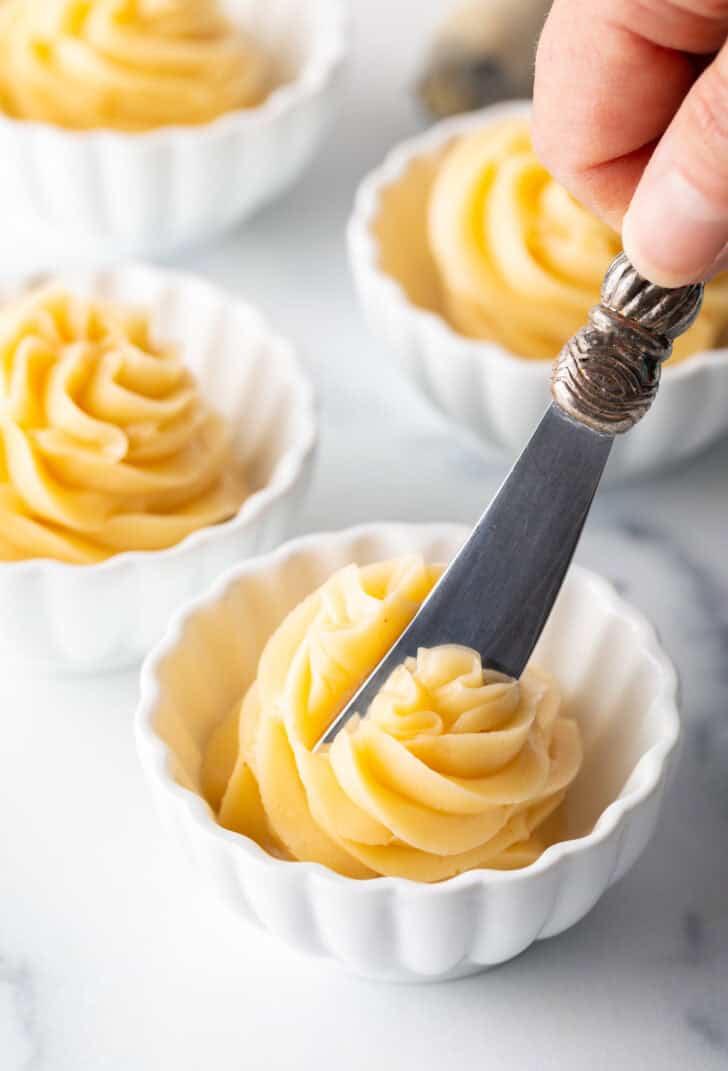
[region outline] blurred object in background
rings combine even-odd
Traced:
[[[532,92],[535,47],[552,0],[457,0],[437,31],[417,87],[418,96],[431,116],[439,118],[480,108],[503,99],[530,97]]]

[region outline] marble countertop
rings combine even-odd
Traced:
[[[398,1068],[499,1067],[512,1071],[724,1069],[728,1059],[728,442],[668,475],[601,493],[579,552],[579,559],[609,576],[655,621],[682,674],[685,734],[682,758],[656,837],[636,867],[580,925],[497,970],[454,984],[388,987],[353,979],[331,966],[300,958],[272,939],[241,926],[190,875],[166,842],[136,760],[130,721],[138,692],[135,673],[81,680],[19,677],[7,666],[0,675],[3,739],[0,755],[0,1063],[1,1071],[225,1071],[303,1068],[392,1071]],[[175,260],[254,300],[304,351],[321,385],[323,434],[317,473],[298,532],[378,519],[473,521],[502,476],[413,392],[364,329],[347,273],[343,229],[356,181],[396,141],[421,123],[408,91],[422,43],[440,4],[418,0],[360,0],[355,6],[357,53],[338,125],[326,150],[293,193],[222,243]],[[78,257],[48,237],[5,231],[0,238],[1,269],[42,268]]]

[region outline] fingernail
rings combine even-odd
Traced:
[[[661,286],[673,287],[704,278],[728,239],[728,221],[725,215],[677,170],[669,170],[652,178],[648,174],[639,185],[624,219],[622,236],[625,252],[640,274]]]

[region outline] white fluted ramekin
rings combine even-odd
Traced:
[[[566,797],[565,818],[568,839],[550,846],[533,865],[518,871],[475,870],[432,886],[391,877],[360,881],[342,877],[317,864],[284,861],[268,856],[254,841],[220,827],[198,792],[201,757],[210,733],[252,682],[264,643],[287,612],[334,571],[352,561],[366,563],[419,551],[430,561],[449,560],[467,533],[462,527],[379,525],[305,537],[232,571],[207,595],[180,614],[143,667],[141,697],[136,717],[136,735],[140,759],[169,831],[240,918],[250,920],[306,953],[333,958],[357,973],[382,979],[420,981],[458,977],[510,959],[539,939],[559,934],[586,915],[607,888],[632,866],[652,834],[679,734],[675,674],[649,625],[604,580],[582,569],[572,569],[534,656],[560,680],[568,711],[581,724],[585,753],[584,765]]]
[[[242,559],[277,546],[288,534],[289,524],[307,488],[317,436],[317,423],[313,391],[289,343],[272,332],[255,309],[197,277],[140,266],[91,273],[67,273],[57,278],[75,292],[138,305],[151,311],[156,337],[177,344],[208,402],[233,424],[235,450],[253,490],[234,519],[198,530],[166,550],[120,553],[98,564],[79,565],[41,559],[0,563],[0,659],[57,672],[98,672],[137,663],[162,634],[171,614],[189,599],[198,595],[223,571]],[[28,286],[28,280],[1,291],[0,300],[11,298]]]
[[[520,452],[548,403],[551,362],[520,358],[494,343],[467,338],[451,327],[444,314],[436,267],[427,240],[425,209],[427,194],[438,155],[456,138],[507,116],[529,114],[530,103],[514,100],[436,124],[424,134],[398,145],[360,185],[348,229],[350,260],[360,300],[372,331],[387,344],[409,377],[438,409],[477,437],[494,459],[510,460]],[[607,472],[609,479],[628,478],[681,461],[728,433],[728,348],[704,352],[664,368],[660,390],[650,413],[629,435],[617,438]],[[383,266],[379,231],[383,218],[398,262],[396,275]],[[397,233],[397,217],[401,213],[402,233]],[[406,192],[397,200],[398,189]]]
[[[259,106],[232,112],[202,126],[164,127],[137,134],[109,130],[71,131],[52,125],[0,116],[0,200],[6,213],[72,237],[99,244],[108,252],[138,255],[159,255],[205,240],[231,227],[288,187],[308,164],[336,108],[348,47],[348,26],[342,0],[233,0],[228,10],[269,53],[279,75],[279,85]]]

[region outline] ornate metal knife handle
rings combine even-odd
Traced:
[[[611,436],[630,430],[649,410],[658,389],[662,362],[670,356],[674,339],[688,329],[698,315],[703,297],[703,284],[697,283],[674,289],[661,288],[649,282],[637,273],[623,252],[610,265],[602,285],[601,302],[590,311],[588,324],[566,343],[554,364],[551,386],[554,401],[568,416],[598,432]]]

